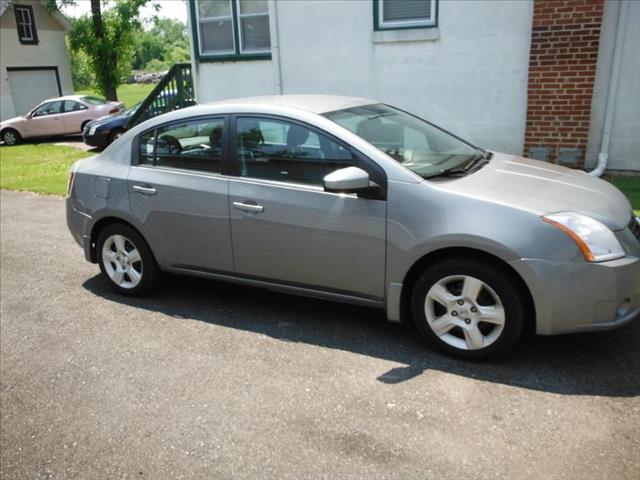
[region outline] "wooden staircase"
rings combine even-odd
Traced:
[[[196,104],[193,80],[190,63],[179,63],[173,65],[167,73],[160,81],[142,103],[136,111],[129,119],[124,128],[129,129],[138,124],[144,121],[167,112],[191,106]]]

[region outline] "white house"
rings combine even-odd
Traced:
[[[65,40],[65,33],[72,27],[60,12],[47,12],[45,0],[0,0],[0,121],[25,113],[38,103],[44,99],[73,93],[73,87],[69,60]]]
[[[497,0],[475,1],[440,0],[187,0],[197,101],[202,103],[224,98],[283,93],[328,93],[368,97],[395,105],[443,125],[485,147],[501,151],[522,154],[535,147],[547,148],[552,160],[563,155],[563,150],[576,151],[578,165],[593,166],[608,134],[609,169],[640,170],[640,29],[640,2],[593,0]]]

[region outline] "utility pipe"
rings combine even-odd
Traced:
[[[606,102],[605,115],[603,129],[600,152],[598,155],[598,162],[596,168],[588,173],[599,178],[604,172],[608,162],[611,134],[615,104],[619,80],[626,23],[630,2],[623,0],[619,5],[617,23],[613,60],[611,68],[610,79]]]

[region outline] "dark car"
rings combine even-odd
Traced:
[[[127,120],[136,112],[142,102],[139,102],[127,111],[120,114],[103,117],[88,123],[85,127],[82,133],[83,141],[88,145],[100,148],[104,148],[125,132]]]

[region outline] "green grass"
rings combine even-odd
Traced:
[[[7,189],[29,191],[46,194],[65,195],[69,168],[76,160],[92,155],[91,153],[82,151],[76,148],[46,144],[36,144],[34,145],[22,145],[11,147],[4,146],[0,147],[0,188]]]
[[[631,203],[636,215],[640,217],[640,176],[606,176],[605,179],[613,184],[625,194]]]
[[[117,89],[118,99],[124,102],[126,108],[129,108],[141,101],[152,91],[156,84],[123,84]],[[91,95],[103,98],[103,96],[92,90],[79,90],[75,92],[78,95]]]

